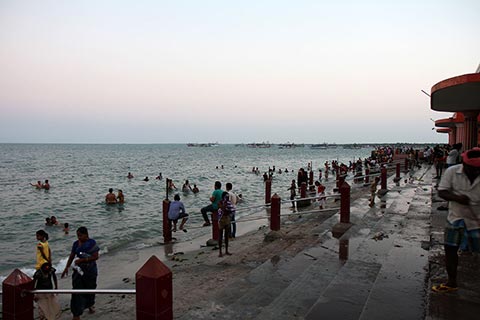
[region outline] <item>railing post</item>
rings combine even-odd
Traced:
[[[163,231],[164,243],[167,244],[171,242],[172,241],[172,237],[171,224],[168,218],[168,214],[170,202],[168,199],[164,199],[163,202],[162,206],[163,216]]]
[[[267,204],[271,203],[271,186],[272,182],[271,178],[270,178],[265,181],[265,204]]]
[[[381,189],[386,190],[387,188],[387,169],[386,167],[382,167],[381,170]]]
[[[271,230],[276,231],[280,230],[280,213],[281,209],[280,205],[281,201],[281,198],[275,193],[272,198],[271,205],[270,228]]]
[[[300,188],[300,197],[302,198],[306,198],[307,196],[306,194],[307,190],[307,186],[305,182],[302,182]]]
[[[365,169],[365,184],[369,184],[369,179],[370,171],[369,169]]]
[[[173,319],[173,294],[172,273],[168,267],[159,260],[156,256],[152,256],[136,273],[136,319],[158,320],[169,320]]]
[[[409,170],[409,161],[408,157],[406,158],[405,159],[404,163],[405,167],[405,171],[403,172],[408,172]]]
[[[310,169],[309,176],[309,184],[311,187],[314,183],[314,180],[313,167],[311,171]]]
[[[347,182],[343,182],[339,189],[341,197],[340,212],[340,222],[343,223],[350,223],[350,186]]]
[[[219,237],[219,233],[218,214],[218,210],[214,210],[211,215],[212,225],[212,239],[218,243]]]
[[[397,163],[396,166],[396,175],[394,179],[394,181],[396,184],[398,186],[401,179],[400,174],[400,163]]]
[[[33,294],[21,294],[25,290],[34,290],[34,281],[24,273],[18,269],[16,269],[2,282],[2,290],[3,320],[32,320],[34,316]]]

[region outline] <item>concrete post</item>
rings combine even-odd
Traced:
[[[370,171],[369,169],[365,169],[365,184],[369,184],[369,179]]]
[[[218,243],[219,238],[219,234],[218,215],[218,210],[214,210],[211,215],[212,225],[212,239]]]
[[[280,213],[281,209],[280,208],[281,198],[275,193],[272,198],[271,205],[270,229],[273,231],[277,231],[280,230]]]
[[[164,243],[166,244],[171,242],[172,241],[172,237],[171,224],[168,218],[168,214],[170,202],[168,199],[164,199],[163,202],[162,206],[163,216],[163,233]]]
[[[267,204],[271,203],[271,187],[272,181],[270,178],[265,181],[265,204]]]
[[[387,169],[386,167],[382,167],[381,170],[381,189],[386,190],[387,188]]]
[[[409,170],[409,161],[408,157],[407,158],[406,157],[404,161],[404,165],[405,167],[404,172],[408,172]]]
[[[309,184],[310,186],[314,184],[314,177],[313,170],[314,169],[310,170],[309,175]]]
[[[350,186],[347,182],[343,182],[339,189],[341,197],[340,212],[340,222],[343,223],[350,223]]]
[[[306,191],[307,193],[307,186],[305,182],[302,182],[300,188],[300,194],[301,198],[306,198],[307,196]]]
[[[4,320],[32,320],[34,317],[33,294],[22,294],[24,290],[34,290],[34,283],[32,279],[18,269],[16,269],[2,282],[2,290],[3,292],[2,297],[3,313],[2,315]]]
[[[152,256],[136,273],[136,320],[169,320],[173,319],[173,294],[172,273],[168,267],[159,260],[156,256]]]

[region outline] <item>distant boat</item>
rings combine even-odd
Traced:
[[[314,144],[310,145],[310,148],[313,149],[327,149],[327,145],[328,147],[327,143],[323,143],[321,144]]]
[[[343,145],[343,149],[361,149],[362,147],[362,146],[355,143],[353,144],[349,144]]]
[[[214,147],[220,145],[217,142],[215,143],[187,143],[187,146],[190,147]]]
[[[263,142],[261,143],[251,143],[247,144],[247,147],[252,148],[270,148],[271,146],[271,144],[267,142]]]

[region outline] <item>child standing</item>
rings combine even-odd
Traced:
[[[39,270],[44,263],[51,263],[51,252],[49,247],[48,238],[49,238],[47,233],[43,230],[38,230],[36,233],[36,239],[39,241],[36,248],[36,265],[34,269]]]
[[[225,255],[232,255],[228,250],[228,246],[229,238],[231,231],[231,218],[232,214],[235,214],[235,208],[229,199],[229,193],[225,191],[222,194],[222,199],[219,203],[218,215],[219,223],[219,257],[223,257],[222,250],[222,238],[224,233],[225,245]]]
[[[60,313],[60,306],[55,295],[53,294],[37,294],[34,298],[39,308],[39,313],[40,319],[44,320],[45,319],[49,320],[53,319],[57,319]],[[57,278],[55,274],[56,269],[52,268],[51,264],[47,262],[42,265],[40,269],[36,271],[33,277],[34,281],[34,288],[40,290],[50,290],[54,288],[58,290]]]

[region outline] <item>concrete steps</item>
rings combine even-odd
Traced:
[[[389,182],[389,193],[385,196],[387,207],[383,211],[379,207],[368,209],[368,195],[353,201],[351,209],[351,221],[354,225],[339,239],[334,239],[328,231],[340,220],[336,214],[322,223],[317,230],[323,239],[322,244],[314,248],[310,248],[292,257],[277,256],[257,267],[245,278],[232,285],[235,290],[227,290],[216,297],[208,313],[197,314],[193,312],[183,315],[181,319],[343,319],[385,319],[386,317],[396,319],[415,319],[421,308],[421,303],[412,305],[411,301],[423,301],[422,285],[424,281],[424,273],[419,272],[426,263],[428,255],[421,248],[422,241],[429,241],[422,223],[428,222],[428,215],[423,208],[429,208],[427,191],[417,185],[407,185],[400,188]],[[373,237],[384,235],[376,241]]]

